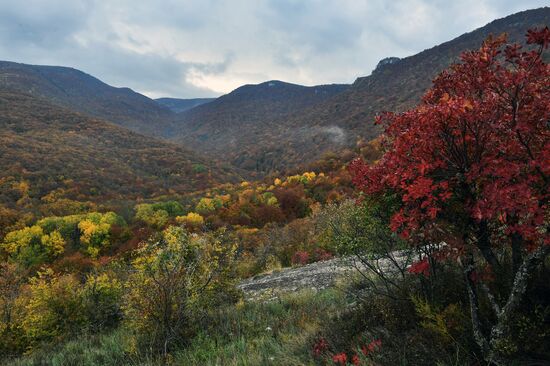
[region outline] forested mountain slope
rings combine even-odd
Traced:
[[[336,84],[315,86],[309,87],[273,80],[256,85],[246,85],[238,88],[232,92],[219,98],[212,102],[191,109],[178,115],[174,129],[174,139],[200,151],[216,156],[227,158],[226,153],[233,154],[253,148],[258,148],[262,145],[271,143],[271,138],[267,140],[257,140],[256,136],[279,138],[277,134],[270,135],[278,127],[274,122],[310,107],[321,103],[346,90],[350,86]],[[245,169],[256,170],[255,162],[237,164]]]
[[[57,196],[78,200],[134,199],[172,193],[182,193],[210,187],[220,181],[231,181],[237,178],[231,170],[217,167],[183,147],[141,135],[100,120],[91,118],[54,105],[46,101],[24,94],[0,92],[0,198],[0,202],[8,206],[29,205],[55,191]]]
[[[180,113],[203,104],[208,103],[216,99],[217,98],[194,98],[190,99],[168,98],[159,98],[154,101],[176,113]]]
[[[383,60],[371,75],[359,78],[348,88],[342,86],[340,92],[326,95],[325,99],[316,103],[297,103],[292,109],[285,105],[279,111],[277,100],[261,100],[253,86],[245,86],[213,102],[184,113],[174,137],[178,141],[183,141],[199,151],[223,158],[239,167],[262,174],[277,170],[283,170],[314,160],[327,151],[337,151],[355,144],[360,139],[370,140],[381,132],[373,124],[374,116],[383,111],[402,111],[418,102],[437,74],[452,63],[458,61],[460,53],[469,49],[477,49],[486,36],[506,33],[511,41],[523,42],[526,31],[532,27],[550,24],[550,7],[521,12],[495,21],[483,27],[407,58]],[[268,82],[255,87],[267,89]],[[295,99],[294,95],[287,93],[288,98]],[[259,103],[250,102],[254,97]]]
[[[0,91],[15,92],[23,93],[46,99],[54,104],[95,117],[104,119],[137,132],[160,136],[167,132],[168,120],[173,113],[167,108],[144,96],[128,88],[115,88],[84,72],[69,67],[29,65],[4,61],[0,61]]]

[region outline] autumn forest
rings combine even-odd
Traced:
[[[75,68],[0,61],[0,364],[21,365],[550,365],[550,205],[550,7],[515,13],[411,56],[383,58],[369,76],[358,77],[354,83],[306,86],[274,80],[243,85],[219,97],[153,99],[125,87],[117,88]]]

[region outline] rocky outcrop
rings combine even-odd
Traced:
[[[269,301],[277,298],[282,294],[307,289],[315,291],[319,291],[332,286],[340,279],[353,274],[355,271],[360,270],[365,273],[372,271],[359,257],[347,257],[343,258],[335,258],[330,260],[314,263],[299,267],[287,268],[256,276],[242,281],[237,287],[242,290],[247,300],[258,300]],[[392,260],[385,258],[368,260],[368,264],[377,270],[390,274],[396,271],[395,262],[406,267],[410,261],[410,257],[406,251],[392,253]]]
[[[394,64],[400,61],[401,59],[398,57],[387,57],[379,61],[374,71],[372,72],[378,72],[385,67],[385,66]]]
[[[318,262],[295,268],[290,268],[274,271],[270,273],[256,276],[241,282],[238,286],[244,293],[247,300],[264,300],[268,301],[279,296],[281,294],[306,289],[311,289],[315,291],[324,289],[332,285],[339,276],[349,269],[344,260],[338,258],[326,261]]]

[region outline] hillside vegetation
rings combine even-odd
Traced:
[[[127,88],[118,88],[108,85],[92,76],[73,68],[53,66],[30,65],[4,61],[0,61],[0,91],[28,94],[38,98],[46,100],[53,104],[60,106],[94,117],[103,119],[137,132],[158,136],[163,135],[169,127],[167,120],[173,113],[167,108],[146,97]]]
[[[31,210],[62,199],[86,202],[102,203],[113,200],[124,200],[158,196],[170,193],[183,193],[203,189],[218,183],[238,179],[231,169],[224,169],[179,146],[134,133],[103,121],[87,117],[27,95],[4,92],[0,94],[0,164],[0,203],[4,209],[19,211]],[[65,212],[62,203],[53,212]]]
[[[347,89],[348,85],[324,85],[307,87],[274,80],[255,85],[245,85],[211,102],[189,110],[178,115],[175,123],[173,139],[211,156],[223,157],[223,159],[251,172],[258,171],[268,172],[274,169],[274,159],[283,157],[284,146],[279,146],[277,152],[265,151],[268,155],[248,160],[244,155],[248,149],[261,149],[272,144],[274,139],[283,144],[284,137],[278,135],[278,120],[294,113],[299,113],[306,108],[317,105]]]

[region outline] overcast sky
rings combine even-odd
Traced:
[[[215,96],[228,92],[243,84],[261,82],[273,79],[308,85],[328,83],[351,83],[357,77],[369,74],[381,58],[392,56],[404,57],[426,49],[484,25],[493,20],[519,11],[548,5],[548,0],[354,0],[123,0],[0,0],[0,59],[25,63],[70,66],[89,73],[114,86],[126,86],[152,97],[168,96],[185,98]]]

